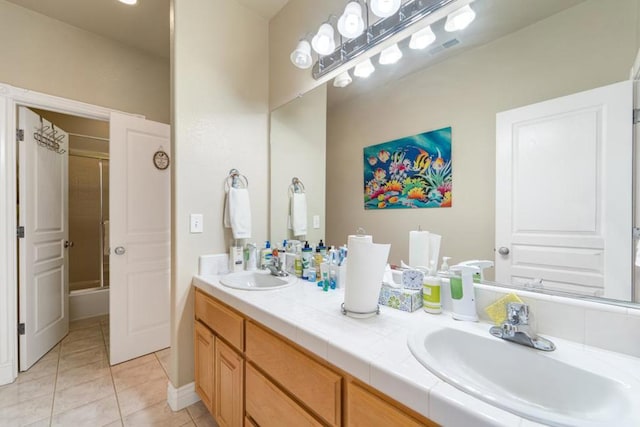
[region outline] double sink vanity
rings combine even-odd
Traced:
[[[577,426],[640,426],[640,364],[639,359],[552,337],[556,350],[546,353],[491,336],[488,323],[455,322],[448,314],[430,315],[421,310],[409,313],[382,306],[379,315],[365,319],[354,319],[343,315],[339,308],[344,299],[343,289],[324,292],[312,283],[290,278],[276,278],[263,271],[222,276],[208,272],[194,278],[196,293],[195,325],[196,391],[221,426],[320,425],[338,426],[413,425],[533,426],[538,425]]]

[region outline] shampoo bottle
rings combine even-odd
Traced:
[[[261,269],[265,269],[267,265],[271,262],[272,256],[272,252],[271,248],[270,241],[266,241],[265,246],[261,251],[260,266]]]
[[[310,269],[313,256],[312,248],[309,245],[308,240],[302,249],[302,279],[308,279]],[[315,274],[314,277],[315,280]]]
[[[461,275],[452,275],[450,278],[450,284],[452,303],[452,317],[457,320],[472,321],[478,321],[475,298],[473,277],[475,273],[479,273],[480,269],[476,266],[464,265],[460,264],[450,267],[450,271],[459,273]]]

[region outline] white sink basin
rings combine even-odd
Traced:
[[[554,426],[640,426],[640,382],[637,378],[631,378],[580,347],[569,345],[561,346],[553,353],[543,352],[493,337],[486,330],[486,336],[475,330],[470,331],[450,328],[440,328],[428,331],[416,331],[408,338],[408,346],[419,362],[441,379],[457,388],[491,404],[531,420]]]
[[[224,285],[231,288],[256,291],[265,290],[270,290],[282,288],[292,285],[297,279],[296,277],[291,275],[284,277],[278,277],[271,275],[269,271],[243,271],[245,272],[231,273],[221,278],[220,282]]]

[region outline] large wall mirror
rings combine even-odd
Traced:
[[[408,258],[408,231],[421,228],[443,236],[440,254],[453,257],[453,263],[473,259],[496,259],[496,190],[496,168],[503,166],[496,163],[496,117],[498,113],[628,80],[640,44],[638,35],[640,0],[619,0],[614,3],[595,0],[476,0],[471,4],[477,15],[475,22],[462,32],[446,33],[440,21],[432,26],[437,38],[434,44],[421,51],[408,49],[408,39],[399,44],[404,57],[395,65],[379,65],[377,56],[372,59],[377,70],[367,79],[356,79],[346,88],[337,88],[328,82],[326,92],[326,168],[322,171],[326,184],[326,242],[340,245],[360,226],[373,235],[375,241],[392,243],[390,262],[397,263]],[[452,155],[453,169],[452,206],[447,208],[364,210],[363,147],[450,126],[452,130]],[[533,286],[540,292],[558,292],[591,297],[607,297],[608,272],[584,285],[569,286],[551,278],[557,276],[554,267],[546,266],[535,273],[512,280],[510,284]],[[531,156],[529,168],[545,178],[567,166],[559,150],[555,155]],[[554,203],[553,209],[561,209],[560,203],[575,204],[577,199],[569,190],[565,200],[544,199],[545,191],[538,191],[532,203],[537,206]],[[601,188],[602,194],[614,194],[613,198],[632,199],[629,182]],[[640,286],[628,278],[625,292],[614,298],[630,302],[640,302]],[[272,133],[271,170],[285,170],[289,163],[287,156],[275,155]],[[271,217],[273,239],[275,220],[287,223],[278,210],[288,210],[272,198]],[[627,239],[624,254],[626,269],[633,271],[634,241]],[[634,211],[629,217],[628,232],[639,222]],[[550,185],[549,179],[540,179],[541,184]],[[493,281],[494,273],[489,270],[487,277]],[[290,108],[297,100],[282,108]]]

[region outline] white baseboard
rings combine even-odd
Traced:
[[[178,411],[187,407],[201,400],[195,390],[195,381],[178,388],[175,388],[169,380],[167,391],[167,402],[173,411]]]

